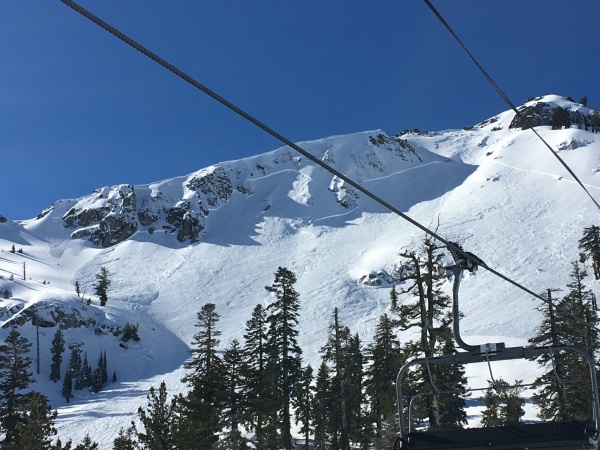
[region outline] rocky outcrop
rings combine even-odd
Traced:
[[[136,196],[134,187],[130,185],[122,185],[113,190],[103,190],[97,194],[95,198],[88,198],[86,202],[79,203],[70,209],[63,217],[63,225],[67,228],[77,228],[72,234],[72,238],[87,238],[95,244],[104,247],[109,247],[125,240],[133,235],[137,230],[138,223],[136,216]]]
[[[183,242],[189,239],[193,242],[196,242],[200,233],[204,228],[203,217],[202,213],[195,213],[191,208],[191,203],[188,201],[181,201],[176,205],[168,210],[166,218],[167,225],[162,226],[164,230],[170,233],[177,232],[177,240]]]
[[[4,216],[0,215],[0,223],[4,223],[7,222],[8,218],[7,220]]]
[[[528,100],[524,105],[517,108],[521,115],[515,115],[508,128],[516,128],[527,129],[531,127],[550,126],[555,129],[575,127],[587,130],[592,125],[595,120],[591,111],[586,108],[582,108],[587,112],[579,111],[575,103],[569,98],[565,98],[565,100],[572,102],[573,107],[563,108],[554,104],[543,101],[544,97],[539,97]]]
[[[219,166],[213,167],[200,171],[187,181],[186,187],[197,194],[200,198],[204,198],[207,204],[211,207],[216,207],[225,203],[230,199],[233,192],[233,185],[228,173],[223,167]]]

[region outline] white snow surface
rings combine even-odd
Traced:
[[[0,324],[5,324],[40,301],[67,309],[75,308],[96,321],[95,327],[65,329],[67,344],[82,343],[94,368],[100,351],[107,350],[109,378],[115,370],[119,379],[97,394],[79,390],[68,405],[61,395],[62,382],[50,382],[50,345],[55,328],[41,328],[41,371],[32,387],[46,394],[59,414],[57,423],[61,439],[80,442],[88,432],[103,450],[110,449],[120,427],[128,427],[139,405],[145,405],[149,387],[165,380],[171,394],[185,391],[183,362],[188,358],[198,310],[208,301],[217,304],[223,349],[235,338],[243,341],[244,326],[257,302],[267,306],[272,300],[266,289],[279,265],[296,272],[301,303],[299,340],[305,364],[318,365],[333,309],[338,307],[341,321],[368,343],[381,313],[389,312],[390,283],[372,286],[358,282],[365,275],[392,272],[402,248],[418,246],[425,233],[361,194],[351,208],[341,207],[337,200],[343,182],[286,147],[256,157],[223,163],[186,176],[135,187],[137,193],[180,199],[190,196],[184,185],[190,177],[221,167],[246,177],[241,181],[252,191],[247,196],[235,191],[229,200],[211,207],[198,243],[179,243],[174,236],[140,227],[128,241],[102,249],[85,240],[70,238],[71,230],[63,227],[62,217],[73,205],[93,206],[98,193],[75,200],[59,200],[43,218],[0,224],[0,290],[9,289],[13,297],[0,301]],[[469,130],[449,130],[432,133],[409,133],[402,136],[417,152],[400,159],[394,148],[373,145],[370,139],[386,133],[374,131],[301,143],[302,147],[356,181],[425,226],[438,229],[439,234],[462,245],[493,268],[537,293],[567,285],[571,262],[578,258],[577,242],[585,227],[598,223],[599,211],[532,131],[507,128],[515,113],[508,111]],[[540,301],[483,270],[465,277],[461,285],[462,333],[468,343],[505,342],[509,345],[525,345],[540,323]],[[555,148],[596,198],[600,198],[600,136],[581,129],[552,130],[540,126],[537,131]],[[531,382],[538,372],[535,364],[520,361],[494,365],[494,377]],[[110,332],[96,335],[96,328],[122,326],[126,323],[139,323],[141,341],[124,349]],[[100,307],[91,287],[101,266],[109,268],[112,282],[107,307]],[[473,387],[484,387],[490,377],[486,364],[466,369]],[[87,306],[75,295],[74,282],[80,281],[85,298],[92,297],[92,305]],[[571,108],[580,108],[559,96],[548,96],[543,100]],[[19,330],[35,343],[35,329],[29,321]],[[478,425],[477,406],[470,409],[471,424]],[[598,292],[599,283],[588,276],[587,286]],[[535,419],[535,410],[528,404],[528,419]],[[258,164],[266,170],[247,175]],[[63,357],[63,373],[69,358],[68,350]],[[9,328],[2,328],[0,338],[4,340]],[[13,244],[24,253],[10,253]],[[108,195],[119,187],[101,189]],[[411,333],[399,333],[403,342]],[[450,280],[444,286],[451,293]]]

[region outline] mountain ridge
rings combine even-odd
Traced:
[[[95,320],[93,327],[68,328],[65,335],[70,346],[83,343],[92,359],[101,349],[108,350],[109,367],[118,369],[120,381],[97,395],[81,392],[67,406],[54,385],[40,378],[35,386],[50,393],[51,404],[59,409],[60,433],[80,440],[86,430],[101,429],[102,448],[110,448],[112,431],[129,422],[138,404],[143,404],[148,387],[165,379],[174,393],[183,390],[180,381],[194,331],[195,314],[205,302],[214,302],[221,317],[222,349],[234,338],[240,339],[254,304],[271,302],[263,287],[270,284],[278,265],[294,270],[301,299],[300,341],[306,363],[315,363],[326,337],[329,318],[334,307],[340,309],[340,319],[367,342],[380,314],[389,310],[389,291],[399,250],[407,247],[416,248],[424,233],[343,185],[341,181],[283,147],[251,158],[219,164],[186,175],[145,185],[106,187],[79,199],[57,201],[37,219],[0,222],[0,290],[9,289],[12,295],[0,304],[2,325],[23,317],[22,332],[32,339],[31,313],[35,307],[56,326],[57,311]],[[467,129],[432,132],[408,131],[391,136],[379,130],[327,138],[302,144],[304,148],[422,223],[482,258],[487,264],[537,292],[567,284],[569,263],[578,257],[577,242],[584,227],[594,223],[598,211],[530,131],[510,127],[515,113],[508,110]],[[487,271],[466,276],[460,293],[465,320],[460,326],[469,341],[496,335],[507,341],[522,343],[533,334],[541,318],[538,301],[500,281]],[[600,138],[583,127],[553,130],[547,124],[538,129],[596,196],[599,191]],[[138,221],[134,233],[117,243],[98,235],[96,242],[90,240],[105,218],[106,230],[116,231],[120,216]],[[107,307],[101,308],[91,294],[94,278],[101,266],[110,269],[112,283]],[[122,348],[116,331],[133,322],[140,323],[141,343]],[[193,212],[202,228],[192,243],[193,232],[181,241],[176,238]],[[191,203],[179,222],[169,223],[169,212],[182,200]],[[534,101],[555,102],[577,109],[581,107],[559,96],[546,96]],[[138,214],[147,207],[161,216],[152,224]],[[79,281],[90,305],[75,293],[74,282]],[[54,327],[48,326],[42,348],[47,351]],[[50,358],[43,355],[41,378],[46,377]],[[88,210],[92,220],[84,220],[83,212]],[[598,290],[598,282],[590,279],[590,286]],[[10,253],[12,244],[23,252]],[[25,261],[27,278],[20,272]],[[411,333],[398,333],[404,341]],[[134,407],[121,398],[136,402]]]

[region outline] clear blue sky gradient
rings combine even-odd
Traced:
[[[407,129],[438,130],[470,126],[508,108],[421,0],[301,0],[187,0],[169,1],[133,0],[80,0],[81,5],[295,142],[380,128],[391,134]],[[187,174],[218,162],[242,158],[276,149],[280,143],[63,5],[57,0],[25,0],[0,4],[0,214],[13,220],[32,218],[56,200],[83,197],[99,187],[124,183],[141,184]],[[579,98],[588,96],[590,107],[600,108],[600,1],[530,0],[526,1],[434,0],[436,6],[485,68],[517,106],[530,97],[552,93]]]

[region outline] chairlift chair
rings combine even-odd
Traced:
[[[479,264],[484,264],[475,256],[465,252],[456,243],[448,246],[456,264],[444,269],[454,274],[453,293],[453,335],[458,346],[465,351],[446,356],[416,359],[409,362],[400,369],[396,382],[399,423],[399,431],[393,450],[405,449],[424,450],[464,449],[597,449],[600,436],[600,411],[595,363],[591,356],[584,350],[576,346],[568,345],[557,347],[506,347],[504,343],[487,343],[480,345],[470,345],[464,342],[460,336],[458,294],[462,272],[466,269],[472,272],[477,270]],[[579,354],[589,365],[592,405],[592,419],[583,421],[545,422],[490,427],[458,429],[442,431],[422,431],[414,429],[412,417],[413,402],[419,397],[427,395],[439,395],[458,392],[426,392],[413,395],[408,404],[408,421],[406,420],[404,410],[405,404],[402,389],[402,380],[411,368],[420,365],[428,367],[438,365],[462,365],[498,361],[524,359],[530,360],[545,354],[553,355],[559,352],[574,352]]]

